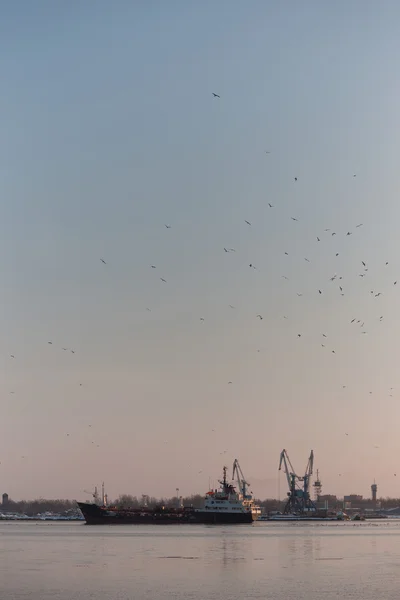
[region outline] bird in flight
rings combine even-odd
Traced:
[[[270,203],[268,203],[268,205],[270,208],[275,207]]]
[[[364,225],[361,223],[357,225],[356,228],[358,228]]]
[[[251,225],[251,223],[249,221],[245,220],[245,223],[249,225],[250,227]]]
[[[261,320],[264,318],[259,314],[258,313],[257,318],[259,318]]]
[[[317,236],[317,241],[320,242],[320,238],[318,237]]]
[[[298,221],[298,219],[293,217],[290,218],[294,221]]]
[[[296,177],[294,177],[294,180],[297,181],[299,179]]]
[[[160,278],[161,281],[166,283],[166,280],[164,278]]]
[[[165,226],[168,230],[169,229],[172,227],[169,225],[165,224]]]
[[[268,151],[265,151],[266,154],[270,154],[272,152]]]
[[[100,259],[103,264],[107,264],[105,260],[101,258]]]
[[[151,265],[152,270],[153,269],[156,269],[156,266],[155,265]]]
[[[220,95],[216,94],[217,93],[212,93],[215,98],[220,98]]]
[[[14,355],[10,355],[10,356],[13,360],[15,357]]]

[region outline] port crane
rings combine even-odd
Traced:
[[[317,510],[316,506],[310,497],[310,482],[313,471],[314,454],[312,449],[311,451],[306,468],[305,474],[302,477],[296,474],[287,452],[284,448],[280,455],[279,470],[282,470],[282,465],[288,482],[289,492],[287,493],[288,499],[284,509],[284,514],[303,513]]]
[[[245,479],[241,468],[238,459],[235,459],[233,465],[232,480],[236,479],[240,495],[241,495],[243,500],[252,500],[252,495],[247,492],[249,484]]]

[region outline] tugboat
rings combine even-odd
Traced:
[[[252,495],[247,493],[247,482],[245,481],[238,462],[236,458],[234,463],[232,480],[236,473],[240,491],[239,494],[233,485],[227,481],[227,467],[223,467],[223,479],[219,481],[220,485],[220,489],[211,490],[206,494],[205,499],[204,507],[200,509],[194,509],[189,516],[189,522],[195,523],[212,524],[238,524],[251,523],[259,518],[261,514],[261,508],[255,505]]]

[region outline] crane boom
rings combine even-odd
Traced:
[[[239,463],[238,459],[235,459],[233,465],[232,479],[234,480],[236,475],[236,480],[238,485],[239,491],[244,500],[252,497],[247,494],[247,489],[250,484],[245,480],[242,470]]]

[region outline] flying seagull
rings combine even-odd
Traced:
[[[270,208],[275,207],[270,203],[268,203],[268,205]]]
[[[298,219],[293,217],[290,218],[294,221],[298,221]]]
[[[251,223],[249,221],[245,220],[245,223],[249,225],[250,227],[251,225]]]
[[[160,278],[161,281],[166,283],[166,280],[162,278]]]
[[[165,226],[168,230],[169,229],[172,227],[169,225],[165,224]]]
[[[100,258],[102,259],[100,259],[103,264],[107,264],[104,259]]]
[[[220,95],[216,94],[217,93],[212,93],[215,98],[220,98]]]

